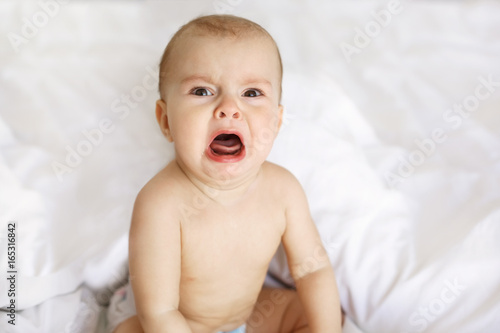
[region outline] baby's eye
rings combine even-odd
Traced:
[[[262,92],[260,90],[256,89],[248,89],[250,90],[246,90],[243,95],[245,97],[257,97],[262,95]]]
[[[205,88],[196,88],[191,91],[191,94],[198,96],[210,96],[214,95],[207,89]]]

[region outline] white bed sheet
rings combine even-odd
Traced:
[[[17,221],[17,308],[17,326],[8,325],[5,314],[0,319],[0,332],[101,332],[108,295],[126,278],[127,234],[132,204],[138,189],[174,155],[172,149],[159,133],[153,116],[156,64],[167,41],[179,26],[197,15],[223,11],[253,19],[269,30],[280,46],[285,68],[283,101],[287,117],[269,159],[290,169],[300,179],[308,195],[311,210],[337,273],[342,304],[350,319],[346,332],[354,332],[355,323],[363,332],[500,332],[500,92],[500,6],[496,1],[430,2],[389,1],[366,2],[277,0],[273,2],[240,0],[191,1],[2,1],[0,27],[0,143],[0,221],[1,229],[0,268],[7,273],[6,232],[8,221]],[[271,275],[290,284],[284,259],[279,253],[271,266]],[[0,306],[8,305],[6,283],[0,285]]]

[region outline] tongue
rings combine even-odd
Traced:
[[[210,146],[213,152],[219,155],[229,155],[236,154],[242,148],[242,144],[238,136],[233,134],[221,134],[216,137],[213,141]]]

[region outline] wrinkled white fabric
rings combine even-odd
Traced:
[[[0,22],[0,181],[0,269],[6,273],[6,226],[9,221],[17,221],[18,311],[16,328],[0,319],[1,332],[52,332],[71,329],[79,307],[77,300],[83,284],[91,290],[98,304],[107,305],[110,295],[126,277],[127,235],[133,202],[139,189],[173,157],[173,147],[161,136],[154,119],[157,63],[168,40],[178,27],[195,16],[219,11],[244,16],[261,24],[277,39],[285,69],[283,81],[284,124],[269,159],[292,170],[307,191],[310,207],[336,271],[342,304],[348,316],[365,332],[499,332],[500,276],[500,134],[500,6],[496,1],[444,2],[374,1],[369,2],[280,0],[276,1],[109,1],[0,1],[0,11],[5,14]],[[272,263],[271,275],[290,284],[285,260],[280,253]],[[9,304],[5,283],[0,284],[0,307]]]

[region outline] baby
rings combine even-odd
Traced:
[[[175,145],[175,159],[146,184],[137,197],[132,218],[129,247],[130,284],[114,294],[109,312],[110,327],[116,332],[180,333],[251,332],[273,333],[278,332],[341,332],[341,311],[334,273],[310,214],[305,195],[298,181],[285,169],[266,161],[281,124],[283,108],[280,104],[281,94],[282,66],[278,48],[271,36],[260,26],[246,19],[225,15],[199,17],[183,26],[174,36],[166,48],[160,67],[160,99],[156,105],[156,117],[164,136]],[[298,291],[262,288],[269,264],[281,242],[286,253],[290,270]]]

